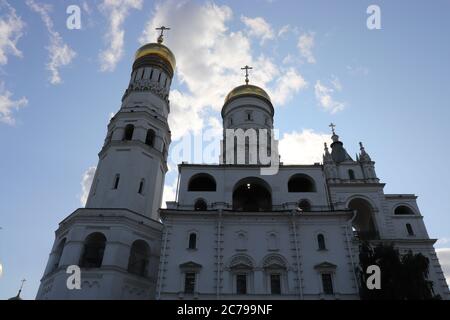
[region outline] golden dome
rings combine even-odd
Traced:
[[[261,97],[269,101],[271,101],[271,100],[268,94],[261,88],[257,86],[245,84],[246,85],[242,85],[235,88],[226,96],[224,104],[226,104],[230,99],[235,98],[242,95],[252,95]]]
[[[174,55],[171,51],[170,49],[163,45],[158,43],[150,43],[143,46],[139,49],[137,51],[135,55],[135,61],[142,57],[149,55],[157,55],[168,63],[169,63],[173,70],[175,70],[176,62],[175,56]]]

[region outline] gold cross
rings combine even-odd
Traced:
[[[246,84],[248,85],[249,81],[248,75],[249,76],[248,70],[254,69],[253,68],[247,65],[245,67],[241,68],[241,70],[245,70],[246,74],[245,75],[246,78],[245,79]]]
[[[336,125],[332,123],[328,126],[332,129],[332,131],[333,135],[337,134],[335,133],[335,129]]]
[[[168,27],[162,26],[158,28],[156,28],[156,30],[160,30],[161,32],[157,40],[159,42],[157,43],[162,43],[163,41],[163,35],[165,30],[170,30],[170,28]]]

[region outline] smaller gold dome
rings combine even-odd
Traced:
[[[269,96],[266,91],[265,91],[261,88],[257,86],[245,84],[246,85],[242,85],[235,88],[226,96],[224,104],[226,104],[230,99],[235,98],[242,95],[254,95],[259,96],[270,101],[271,101],[270,97]]]
[[[170,49],[163,45],[158,43],[150,43],[145,45],[138,49],[135,55],[135,61],[142,57],[149,55],[157,55],[168,63],[169,63],[173,70],[175,70],[176,62],[175,56],[174,55],[171,51]]]

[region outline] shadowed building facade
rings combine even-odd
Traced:
[[[158,42],[145,45],[136,52],[129,85],[124,94],[120,110],[110,121],[107,134],[85,208],[78,209],[60,223],[36,299],[359,299],[357,274],[359,247],[361,241],[392,243],[403,253],[409,251],[420,252],[430,259],[430,279],[433,283],[434,292],[446,300],[450,298],[447,285],[433,247],[436,240],[429,238],[415,196],[410,194],[384,194],[384,185],[376,175],[375,164],[362,145],[356,159],[350,157],[332,124],[332,145],[324,147],[323,162],[307,165],[285,165],[279,162],[277,141],[272,136],[274,109],[269,95],[262,88],[249,84],[247,72],[246,83],[233,89],[226,97],[221,113],[224,131],[218,165],[180,163],[176,200],[167,203],[167,209],[160,209],[170,141],[170,131],[167,120],[170,110],[168,97],[175,68],[175,57],[159,37]],[[67,290],[68,265],[78,265],[81,269],[81,290]],[[267,174],[263,154],[276,166],[276,173]],[[238,132],[244,133],[243,140],[232,135]]]

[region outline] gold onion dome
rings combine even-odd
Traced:
[[[260,97],[267,100],[271,102],[270,96],[268,95],[266,91],[261,88],[260,87],[248,84],[244,84],[246,85],[242,85],[235,88],[226,96],[224,104],[225,104],[232,99],[236,98],[240,96],[244,96],[247,95]]]
[[[172,70],[175,70],[176,62],[175,56],[174,55],[169,48],[160,43],[150,43],[145,45],[138,49],[135,55],[135,61],[143,57],[155,55],[167,62],[172,68]]]

